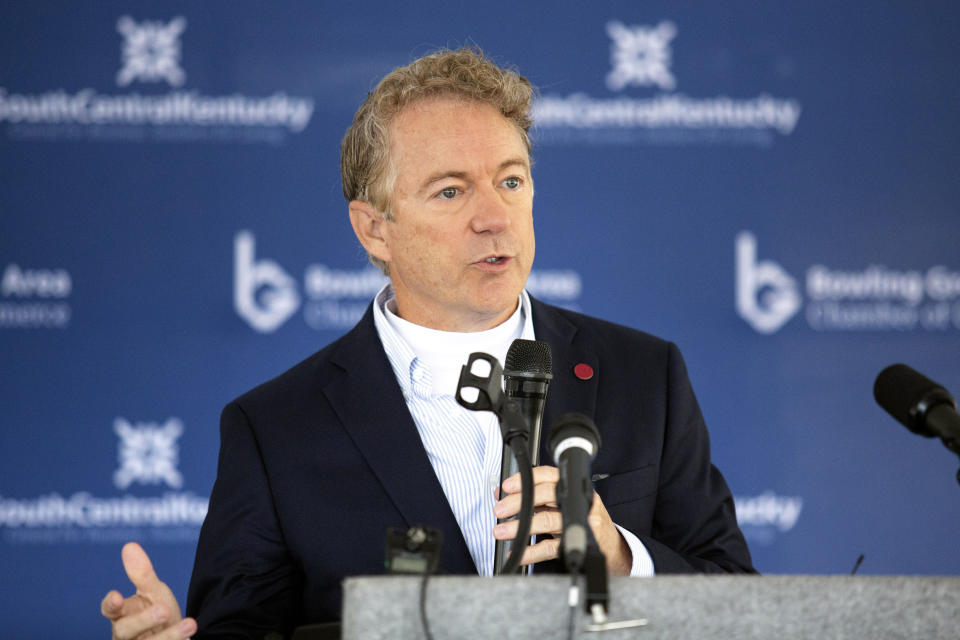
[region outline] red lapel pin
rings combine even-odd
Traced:
[[[592,378],[594,374],[594,369],[589,365],[585,363],[580,363],[574,366],[574,372],[575,376],[581,380],[588,380]]]

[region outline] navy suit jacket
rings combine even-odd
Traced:
[[[347,334],[283,374],[232,401],[222,412],[218,473],[198,545],[186,612],[199,620],[198,638],[224,636],[262,638],[265,633],[341,617],[341,581],[345,576],[383,574],[385,529],[423,524],[441,529],[444,537],[441,573],[476,574],[476,567],[428,458],[374,326],[371,307],[358,325]],[[731,495],[722,477],[710,462],[708,435],[678,350],[674,345],[638,331],[532,301],[535,335],[552,347],[554,376],[545,406],[543,443],[549,442],[548,426],[563,414],[575,410],[594,418],[603,442],[594,464],[595,486],[614,522],[635,533],[651,554],[656,572],[753,572],[747,546],[737,526]],[[572,373],[578,363],[590,364],[594,376],[584,381]]]

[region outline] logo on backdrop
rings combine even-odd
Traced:
[[[154,423],[144,423],[132,424],[125,419],[118,417],[114,423],[114,431],[120,439],[118,458],[120,465],[113,477],[114,485],[121,490],[125,490],[133,483],[152,485],[163,483],[171,488],[178,489],[183,486],[183,479],[177,468],[179,457],[179,449],[176,443],[183,430],[183,423],[178,419],[172,417],[161,426]]]
[[[734,500],[738,523],[746,539],[753,544],[769,545],[773,543],[779,535],[787,533],[794,528],[798,521],[803,507],[803,499],[798,496],[780,496],[771,491],[766,491],[758,496],[736,496]]]
[[[287,321],[300,305],[300,298],[295,280],[274,261],[267,259],[255,260],[255,238],[250,231],[242,231],[236,234],[234,241],[234,305],[237,313],[259,332],[266,333],[273,332]]]
[[[310,264],[305,267],[302,285],[277,263],[269,258],[256,258],[256,237],[251,231],[241,230],[234,235],[234,310],[255,330],[262,333],[271,333],[282,327],[300,308],[306,325],[317,330],[342,330],[350,328],[360,320],[371,300],[389,280],[371,265],[357,269],[340,269],[321,264]],[[576,310],[582,289],[581,277],[575,270],[538,270],[531,272],[526,288],[530,293],[547,302]]]
[[[675,89],[676,81],[670,70],[672,53],[670,43],[677,33],[676,26],[671,22],[665,21],[652,28],[644,25],[627,26],[618,21],[610,21],[605,28],[612,41],[611,62],[613,68],[606,78],[607,87],[613,91],[620,91],[628,86],[646,87],[655,85],[664,90]]]
[[[0,86],[0,123],[6,123],[9,137],[22,140],[99,140],[135,142],[233,142],[279,144],[289,136],[301,133],[310,123],[314,110],[314,99],[307,97],[292,96],[281,90],[265,96],[245,95],[237,91],[226,95],[205,95],[197,90],[174,90],[144,95],[140,92],[109,94],[90,87],[73,92],[59,87],[37,94],[19,93]],[[166,87],[180,88],[185,84],[187,75],[182,66],[181,37],[187,27],[187,19],[180,15],[169,20],[135,20],[129,16],[121,16],[116,23],[116,29],[123,39],[120,49],[122,65],[115,77],[116,86],[127,87],[134,83],[159,85],[156,89],[161,91]]]
[[[119,466],[113,474],[113,485],[124,494],[99,497],[80,489],[67,496],[55,492],[33,498],[14,498],[0,495],[0,532],[10,544],[115,543],[132,539],[194,544],[206,513],[209,498],[196,496],[191,491],[180,491],[185,481],[177,468],[179,452],[177,440],[185,431],[182,419],[171,417],[162,423],[133,421],[119,416],[113,422],[113,432],[117,437]],[[134,485],[144,485],[152,495],[132,495],[126,491]],[[164,487],[162,495],[158,495],[149,488]]]
[[[694,97],[674,92],[679,83],[673,68],[673,42],[680,39],[678,26],[672,21],[664,20],[655,25],[628,25],[615,19],[605,24],[610,46],[610,67],[605,76],[605,87],[616,95],[599,97],[581,91],[566,95],[545,94],[538,98],[532,109],[538,143],[640,144],[743,144],[767,147],[778,137],[790,136],[797,126],[801,112],[799,100],[776,98],[763,91],[753,98],[711,97]],[[635,97],[622,93],[629,88],[652,88],[659,91],[652,96]]]
[[[4,268],[0,285],[0,329],[66,329],[69,325],[72,313],[69,298],[73,288],[72,279],[69,272],[60,268],[23,268],[12,262]]]
[[[166,23],[159,21],[145,21],[137,24],[130,16],[123,16],[118,20],[117,29],[125,38],[122,48],[123,68],[117,73],[117,85],[127,87],[132,81],[155,82],[165,80],[170,86],[181,86],[185,79],[185,73],[180,67],[181,47],[179,39],[186,27],[186,20],[181,15]]]
[[[778,265],[771,261],[757,262],[757,242],[755,236],[748,232],[739,233],[736,239],[736,307],[739,314],[758,332],[768,334],[777,331],[798,311],[802,303],[796,281]]]
[[[803,309],[807,327],[817,331],[947,331],[960,329],[960,272],[943,265],[912,269],[894,269],[881,264],[872,264],[859,269],[839,269],[817,263],[807,268],[805,276],[806,305],[801,294],[799,281],[776,262],[757,259],[757,237],[748,230],[737,234],[735,242],[735,292],[737,313],[760,334],[772,334],[784,327]]]

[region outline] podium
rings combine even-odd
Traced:
[[[729,576],[695,575],[646,578],[615,577],[610,580],[610,621],[645,618],[648,625],[632,629],[591,632],[584,629],[593,622],[581,603],[575,608],[573,637],[594,640],[633,638],[656,640],[750,639],[890,639],[955,640],[960,637],[960,578],[947,577],[785,576]],[[428,581],[425,604],[427,618],[434,640],[458,638],[523,639],[567,639],[571,612],[568,606],[569,575],[492,577],[434,576]],[[420,615],[421,578],[402,576],[348,578],[344,581],[343,638],[347,640],[392,639],[424,639]]]

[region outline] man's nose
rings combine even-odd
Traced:
[[[510,208],[500,193],[493,186],[479,191],[475,202],[476,206],[471,219],[471,228],[478,233],[488,232],[496,234],[501,233],[509,227],[511,222],[510,215]]]

